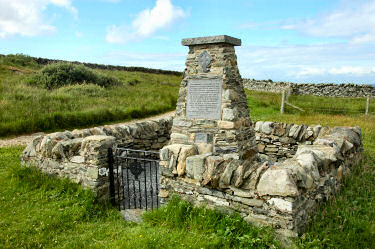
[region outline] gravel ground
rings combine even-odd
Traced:
[[[37,136],[44,134],[45,133],[35,133],[35,134],[19,136],[19,137],[3,139],[0,139],[0,149],[1,147],[20,146],[25,146],[29,143]],[[132,120],[132,121],[120,123],[118,124],[129,124],[150,120],[154,120],[156,119],[169,117],[174,115],[174,111],[166,113],[159,115],[150,117],[143,119]]]

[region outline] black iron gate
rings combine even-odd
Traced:
[[[159,199],[158,195],[159,191],[159,152],[138,150],[123,148],[117,148],[113,151],[111,148],[108,150],[109,166],[110,194],[111,202],[114,205],[118,205],[119,210],[124,209],[153,209],[159,207]]]

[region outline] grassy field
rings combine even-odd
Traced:
[[[268,230],[258,230],[246,225],[237,217],[222,216],[203,209],[194,209],[186,203],[173,202],[167,207],[147,215],[143,224],[139,225],[130,224],[123,221],[115,210],[95,202],[92,196],[75,185],[67,182],[49,178],[33,170],[20,168],[19,158],[22,148],[11,148],[0,150],[0,222],[0,245],[9,248],[120,248],[231,248],[267,248],[272,245],[279,246],[272,239],[272,233]],[[320,124],[331,126],[344,125],[353,126],[358,125],[362,128],[364,148],[364,161],[345,180],[345,185],[339,194],[334,199],[322,206],[304,234],[295,243],[300,248],[375,248],[375,125],[375,116],[353,115],[339,115],[311,113],[297,113],[287,107],[285,115],[279,116],[280,95],[276,94],[261,93],[247,91],[253,120],[269,120],[292,123]],[[338,99],[325,98],[334,105]],[[304,105],[309,106],[309,95]],[[297,103],[303,108],[302,100]],[[292,97],[290,102],[297,104]],[[351,106],[348,98],[347,107]]]
[[[0,61],[0,137],[43,131],[51,131],[92,126],[112,122],[144,117],[161,113],[175,109],[176,101],[181,77],[172,75],[155,74],[139,72],[135,72],[100,70],[94,70],[105,75],[113,76],[122,81],[120,85],[105,88],[92,84],[70,85],[51,90],[28,84],[29,80],[42,68],[37,65],[17,62]]]
[[[85,127],[149,116],[175,109],[179,86],[181,80],[181,76],[135,72],[102,70],[96,69],[95,72],[114,77],[120,81],[120,85],[105,88],[94,84],[69,85],[50,90],[27,83],[44,67],[39,65],[30,57],[20,55],[16,56],[0,57],[0,137],[5,137],[42,131],[52,131]],[[307,96],[292,96],[289,101],[307,110],[305,116],[314,113],[358,115],[365,112],[365,99],[351,99],[339,98],[332,102],[330,98]],[[254,93],[256,97],[250,102],[251,112],[253,120],[272,118],[278,114],[280,99],[279,94],[265,93],[258,94]],[[287,107],[286,113],[299,115],[299,111]],[[375,113],[375,103],[371,100],[370,112]],[[249,96],[253,96],[249,90]]]
[[[193,208],[189,203],[174,200],[167,206],[146,214],[143,218],[144,222],[139,225],[125,222],[116,209],[96,202],[92,193],[81,189],[78,185],[70,183],[66,180],[53,179],[34,169],[20,167],[19,158],[22,148],[0,148],[0,248],[143,248],[277,248],[278,244],[274,240],[270,230],[257,228],[250,226],[237,216],[226,216],[211,210],[200,208]]]
[[[14,147],[0,149],[0,222],[0,248],[179,248],[267,248],[280,246],[273,240],[272,231],[259,229],[247,225],[239,218],[222,215],[210,210],[195,208],[184,202],[174,201],[168,206],[146,215],[142,224],[137,225],[124,222],[114,208],[95,202],[92,194],[67,181],[52,179],[32,169],[20,168],[19,159],[22,148]],[[41,68],[37,65],[23,64],[17,63],[0,64],[0,110],[0,136],[43,130],[54,130],[90,125],[157,113],[174,109],[180,77],[131,72],[102,71],[120,79],[124,85],[105,89],[89,84],[63,87],[52,91],[29,86],[26,81]],[[291,96],[289,102],[306,110],[301,112],[287,106],[284,115],[279,115],[281,94],[246,91],[252,120],[265,120],[291,123],[320,124],[330,126],[358,126],[362,128],[364,148],[364,161],[345,180],[345,185],[336,197],[321,207],[303,235],[294,242],[301,248],[375,248],[375,115],[364,116],[365,99],[315,97],[311,96]],[[370,112],[375,113],[375,104],[371,102]]]

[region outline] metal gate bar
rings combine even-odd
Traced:
[[[147,210],[159,207],[159,199],[158,195],[159,191],[159,153],[152,151],[137,150],[126,148],[116,148],[114,152],[111,148],[108,151],[109,162],[110,198],[111,202],[114,206],[117,200],[119,210],[124,209],[134,209],[138,208]]]

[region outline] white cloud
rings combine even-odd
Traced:
[[[330,74],[342,74],[347,75],[345,74],[363,75],[375,73],[371,67],[357,66],[342,66],[338,68],[331,68],[329,71]]]
[[[355,44],[368,43],[375,43],[375,31],[362,35],[359,35],[354,37],[351,42]]]
[[[113,25],[107,27],[107,31],[106,40],[111,43],[122,43],[131,40],[135,40],[144,38],[149,37],[158,31],[172,24],[178,20],[183,18],[187,15],[185,11],[181,8],[173,5],[170,0],[157,0],[155,6],[151,9],[146,9],[140,12],[134,20],[130,26],[124,25],[119,26]]]
[[[120,26],[112,25],[107,27],[106,41],[110,43],[123,43],[129,40],[135,39],[136,38],[135,33],[132,33],[128,27],[124,25]]]
[[[347,66],[324,68],[326,67],[318,67],[313,66],[309,67],[302,67],[299,72],[297,67],[297,69],[295,73],[294,73],[297,78],[302,78],[306,76],[322,76],[327,75],[340,76],[338,75],[347,76],[352,76],[350,75],[359,76],[363,76],[370,75],[374,73],[375,73],[375,70],[369,66]]]
[[[302,76],[319,75],[323,75],[327,72],[326,71],[324,68],[312,67],[303,67],[301,70],[296,72],[295,74],[297,78],[304,77]]]
[[[75,19],[78,19],[78,12],[76,8],[72,6],[72,0],[50,0],[46,2],[48,3],[49,1],[50,3],[60,7],[64,7],[65,8],[73,14]]]
[[[282,81],[303,82],[355,82],[359,83],[366,82],[373,82],[375,75],[375,46],[360,44],[335,43],[335,44],[301,45],[283,45],[271,47],[259,46],[245,46],[237,48],[238,59],[238,63],[242,76],[247,78],[266,79],[270,79]]]
[[[341,1],[340,5],[334,10],[315,17],[287,24],[282,26],[283,29],[296,30],[307,35],[317,37],[327,37],[344,38],[348,39],[354,43],[375,43],[375,0],[366,1],[360,0],[354,1],[345,0],[347,1]]]
[[[0,38],[8,37],[13,35],[32,36],[43,34],[52,33],[56,31],[56,27],[49,24],[44,21],[42,16],[44,11],[49,4],[64,8],[73,14],[76,19],[78,15],[77,9],[72,6],[71,0],[0,0]]]

